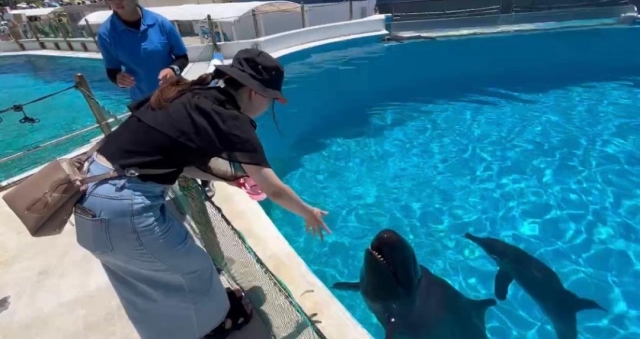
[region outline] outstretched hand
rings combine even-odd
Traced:
[[[305,218],[306,231],[312,233],[312,236],[319,236],[320,240],[324,240],[324,236],[323,232],[326,232],[327,234],[331,234],[331,231],[324,222],[323,217],[327,215],[328,212],[321,210],[317,208],[311,208],[311,210]]]
[[[162,70],[161,70],[158,76],[158,79],[161,86],[163,83],[176,76],[175,72],[170,68],[166,68]]]

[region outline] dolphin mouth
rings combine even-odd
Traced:
[[[386,261],[382,255],[377,251],[375,250],[371,247],[369,247],[369,250],[376,258],[384,263],[386,263]]]
[[[368,248],[369,252],[381,263],[389,270],[392,272],[394,271],[392,266],[385,258],[381,252],[381,251],[375,249],[373,245]]]

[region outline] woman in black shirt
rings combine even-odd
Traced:
[[[232,329],[239,329],[251,319],[252,311],[240,291],[224,290],[216,270],[208,254],[198,246],[183,224],[168,213],[164,204],[168,188],[174,184],[185,168],[205,163],[211,159],[222,160],[227,165],[226,172],[212,173],[229,180],[249,175],[272,200],[305,219],[307,230],[322,237],[322,231],[329,232],[322,219],[326,212],[307,205],[288,187],[280,181],[270,166],[257,135],[254,118],[265,112],[274,101],[286,102],[281,93],[284,71],[281,65],[267,53],[256,49],[246,49],[238,52],[230,66],[219,66],[213,74],[206,74],[193,81],[175,78],[162,85],[151,97],[131,106],[132,115],[106,138],[90,164],[89,176],[103,174],[115,169],[124,175],[116,179],[92,184],[76,210],[77,242],[100,260],[124,307],[135,328],[143,339],[195,339],[205,337],[225,338]],[[208,87],[212,80],[218,80],[220,86]]]

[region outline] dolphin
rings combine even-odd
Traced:
[[[392,230],[387,229],[378,233],[364,253],[364,259],[359,282],[337,282],[332,287],[339,290],[360,291],[368,307],[385,329],[387,339],[486,339],[485,314],[488,308],[498,303],[493,299],[474,300],[466,297],[445,280],[434,274],[418,263],[415,253],[411,245],[400,235]]]
[[[502,301],[506,300],[508,289],[512,281],[516,281],[532,298],[541,308],[543,312],[551,321],[558,339],[578,339],[576,313],[583,310],[596,309],[605,311],[607,310],[592,300],[579,297],[564,287],[558,275],[548,266],[522,249],[497,239],[489,237],[479,237],[466,232],[464,236],[482,248],[497,264],[499,268],[495,279],[494,292],[497,299]]]

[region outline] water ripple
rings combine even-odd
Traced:
[[[390,226],[404,234],[415,247],[420,261],[471,297],[482,298],[492,295],[496,265],[475,246],[460,236],[467,231],[495,236],[518,245],[552,266],[569,289],[582,296],[596,300],[609,308],[609,314],[585,311],[578,314],[580,338],[591,339],[636,337],[640,335],[640,292],[635,288],[640,278],[640,161],[640,150],[634,143],[636,130],[623,126],[636,115],[637,107],[630,98],[640,96],[640,92],[614,82],[564,88],[539,95],[520,96],[531,103],[515,106],[512,101],[496,102],[490,106],[474,102],[408,103],[377,107],[370,112],[372,123],[382,131],[374,136],[329,139],[322,154],[309,154],[302,158],[302,166],[285,179],[309,200],[331,211],[328,222],[336,232],[325,249],[306,238],[298,238],[294,245],[319,277],[328,284],[338,280],[357,280],[362,252],[376,231]],[[487,314],[488,331],[494,339],[520,338],[543,339],[554,337],[550,324],[534,302],[517,286],[513,286],[508,299]],[[380,328],[358,295],[336,292],[337,296],[376,337],[380,337]],[[271,214],[279,225],[296,223],[296,218],[276,208]],[[280,228],[289,240],[300,231],[292,227]],[[402,123],[393,122],[402,116]]]

